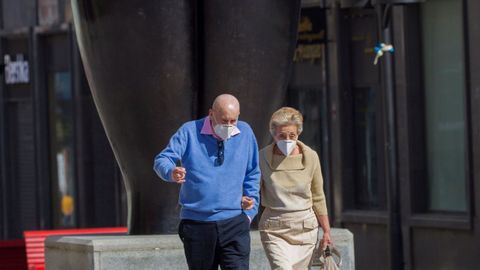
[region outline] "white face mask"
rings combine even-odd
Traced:
[[[280,140],[276,142],[276,144],[279,149],[285,156],[289,156],[296,146],[296,140]]]
[[[214,129],[215,134],[223,140],[227,140],[227,139],[231,138],[232,134],[235,130],[236,126],[235,125],[223,124],[218,124],[215,117],[213,116],[214,119],[217,124],[215,124]]]
[[[214,131],[216,135],[220,137],[221,139],[226,140],[230,138],[235,128],[235,126],[234,125],[222,124],[216,124],[214,127]]]

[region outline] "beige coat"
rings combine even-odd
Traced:
[[[260,150],[260,165],[262,173],[261,190],[261,202],[264,207],[274,210],[295,211],[306,210],[312,208],[317,216],[322,215],[328,215],[323,187],[323,180],[319,158],[315,151],[298,140],[297,143],[302,150],[302,155],[285,156],[281,155],[274,155],[273,152],[274,143]]]
[[[302,151],[300,155],[286,156],[273,154],[274,144],[268,146],[260,151],[260,166],[262,171],[261,194],[261,201],[265,209],[260,220],[259,226],[262,243],[272,270],[304,270],[310,268],[312,258],[318,238],[318,222],[316,216],[327,215],[327,211],[323,189],[323,181],[319,159],[317,153],[303,143],[297,142]]]

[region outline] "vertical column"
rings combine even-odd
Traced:
[[[183,122],[191,119],[192,113],[191,102],[195,88],[193,59],[194,1],[184,0],[150,1],[111,0],[105,1],[77,0],[72,2],[77,37],[85,70],[96,106],[122,172],[129,199],[129,225],[131,234],[145,234],[175,232],[178,221],[178,211],[177,202],[178,186],[162,182],[152,170],[154,156],[163,149],[171,136]]]
[[[255,132],[260,147],[264,146],[271,140],[268,131],[268,122],[272,113],[283,104],[290,75],[296,41],[299,15],[300,11],[300,0],[246,0],[242,1],[228,0],[211,0],[203,2],[203,84],[204,93],[201,109],[205,115],[216,95],[226,92],[233,94],[239,99],[241,106],[241,113],[240,118],[250,123]]]
[[[4,98],[5,98],[4,72],[2,71],[0,74],[0,139],[0,188],[1,202],[0,215],[1,219],[0,228],[0,239],[6,239],[8,236],[8,225],[7,210],[8,208],[7,191],[6,160],[5,151],[6,151],[5,140],[5,108],[4,104],[5,102]],[[3,64],[3,60],[4,50],[3,51],[4,43],[3,38],[0,38],[0,60]],[[0,14],[2,11],[2,3],[0,0]],[[2,20],[0,20],[0,24],[4,25],[3,24]]]
[[[388,226],[389,239],[390,269],[403,269],[402,243],[399,194],[399,188],[397,175],[396,142],[395,97],[394,90],[393,57],[390,53],[386,53],[381,61],[381,66],[382,86],[384,102],[383,107],[384,118],[386,122],[384,127],[385,149],[385,176],[387,184],[387,204],[389,213]],[[380,37],[381,42],[390,45],[393,41],[391,33],[391,19],[390,15],[391,9],[391,5],[376,4],[375,8],[377,13]]]

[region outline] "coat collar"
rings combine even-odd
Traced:
[[[273,154],[275,143],[273,143],[269,145],[265,148],[264,154],[264,158],[269,167],[273,170],[303,170],[305,167],[305,156],[310,150],[310,148],[303,143],[301,141],[297,140],[297,144],[302,150],[302,155],[301,162],[298,163],[294,162],[278,162],[277,158],[278,159],[281,159],[282,157]],[[284,160],[288,157],[283,157]],[[275,157],[275,161],[274,163],[274,159]]]

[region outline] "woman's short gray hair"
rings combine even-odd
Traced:
[[[297,110],[293,108],[289,107],[283,107],[278,110],[272,114],[269,125],[271,136],[276,136],[275,132],[277,127],[281,126],[296,125],[298,132],[298,136],[302,132],[303,128],[303,117],[301,113]]]

